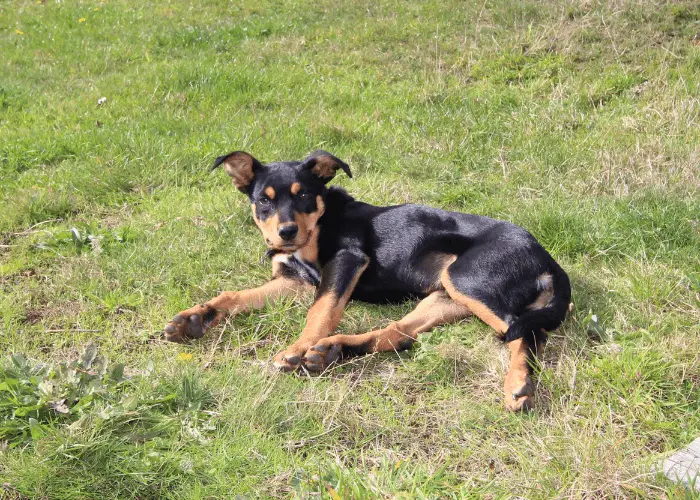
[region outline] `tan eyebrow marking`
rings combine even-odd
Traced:
[[[301,184],[297,182],[295,182],[291,185],[290,192],[291,190],[291,194],[296,195],[301,189]]]
[[[274,199],[276,194],[274,189],[270,186],[269,186],[265,188],[264,192],[270,199]]]

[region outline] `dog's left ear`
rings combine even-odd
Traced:
[[[352,179],[352,174],[348,165],[336,157],[325,151],[321,150],[316,150],[307,157],[302,163],[301,167],[310,171],[319,179],[325,183],[329,182],[335,175],[338,169],[342,169]]]

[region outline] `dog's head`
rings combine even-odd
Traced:
[[[306,245],[325,209],[323,198],[325,186],[335,175],[338,169],[342,169],[348,176],[352,177],[349,166],[331,154],[318,149],[302,161],[277,162],[263,164],[246,152],[238,151],[217,158],[212,170],[221,165],[231,177],[234,186],[247,195],[250,201],[254,220],[261,231],[267,245],[272,249],[290,252]]]

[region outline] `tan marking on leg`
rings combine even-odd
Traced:
[[[538,289],[541,290],[536,300],[531,304],[526,307],[529,310],[534,310],[541,309],[546,306],[552,300],[554,293],[552,278],[552,275],[548,273],[544,273],[537,278]]]
[[[173,341],[183,341],[188,338],[192,338],[192,334],[187,335],[188,329],[193,328],[189,323],[191,318],[196,315],[198,319],[197,339],[203,335],[227,316],[262,308],[269,301],[273,301],[281,297],[290,296],[312,290],[312,286],[304,281],[285,277],[278,277],[259,287],[241,291],[228,291],[223,293],[207,302],[178,313],[166,327],[166,339]],[[209,321],[205,326],[204,321]]]
[[[508,409],[513,411],[526,410],[532,408],[532,396],[534,393],[534,389],[530,375],[530,369],[528,365],[529,354],[527,345],[521,338],[508,343],[508,347],[510,352],[510,365],[504,381],[504,386],[505,404]]]
[[[511,356],[509,370],[504,381],[505,404],[508,409],[513,411],[528,410],[532,407],[532,397],[534,389],[530,375],[530,371],[528,363],[529,357],[529,348],[522,338],[507,343]],[[474,314],[500,334],[504,334],[510,326],[495,314],[488,306],[481,302],[460,292],[453,284],[447,268],[443,271],[441,281],[447,292],[454,300],[469,307]],[[546,285],[546,276],[542,275],[541,277]]]
[[[308,351],[306,355],[308,361],[323,364],[319,351],[327,352],[330,347],[336,345],[353,348],[362,353],[369,353],[402,350],[408,348],[417,338],[420,333],[424,333],[441,324],[449,323],[472,314],[469,308],[454,301],[443,291],[433,293],[418,303],[415,309],[399,321],[393,322],[385,328],[358,335],[334,335],[321,340],[314,346],[314,350]]]
[[[269,186],[264,189],[264,193],[271,199],[274,199],[276,194],[274,188],[270,186]]]
[[[315,304],[310,309],[307,315],[307,324],[302,333],[300,340],[305,339],[316,339],[326,337],[335,331],[338,325],[343,312],[361,275],[368,266],[368,261],[362,267],[358,268],[350,284],[345,292],[342,296],[338,297],[331,292],[319,298]],[[312,345],[308,344],[306,349]]]
[[[449,295],[453,300],[469,308],[474,314],[500,334],[504,334],[510,326],[504,320],[499,317],[485,304],[478,300],[461,293],[453,284],[449,276],[447,267],[441,275],[441,282]]]
[[[218,296],[209,301],[208,304],[218,310],[224,311],[230,314],[236,314],[246,312],[264,307],[267,302],[283,297],[294,295],[304,291],[310,291],[312,287],[307,283],[297,279],[282,277],[278,277],[259,287],[246,290],[231,292],[224,292]]]
[[[367,268],[368,262],[363,266],[357,269],[356,273],[346,291],[342,296],[338,296],[331,292],[325,294],[318,298],[308,311],[306,324],[298,340],[276,356],[274,360],[275,366],[286,371],[294,370],[299,366],[302,357],[311,346],[317,343],[320,339],[328,336],[336,329],[340,321],[344,309],[362,273]]]
[[[293,182],[290,188],[290,191],[292,195],[295,195],[299,193],[301,189],[301,184],[297,182]]]

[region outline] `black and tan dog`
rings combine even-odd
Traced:
[[[510,223],[475,215],[451,212],[415,205],[376,207],[356,200],[342,189],[325,187],[339,168],[351,176],[347,164],[325,151],[316,151],[302,161],[263,164],[247,153],[239,151],[217,158],[214,168],[222,164],[237,188],[249,197],[254,218],[272,255],[273,280],[255,289],[225,292],[206,303],[178,313],[165,328],[166,339],[175,341],[201,337],[224,317],[262,307],[269,301],[316,287],[316,294],[300,338],[275,358],[274,364],[283,371],[293,371],[303,367],[310,371],[321,371],[343,354],[358,354],[409,349],[421,332],[474,314],[495,330],[508,345],[512,357],[504,385],[507,408],[514,410],[530,408],[534,388],[530,378],[531,366],[538,345],[546,339],[546,332],[557,328],[565,318],[570,301],[570,285],[567,275],[529,232]],[[413,312],[384,328],[359,335],[332,335],[350,298],[371,302],[401,301],[410,298],[422,298]]]

